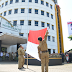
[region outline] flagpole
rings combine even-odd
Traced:
[[[29,17],[29,0],[28,1],[28,19]],[[27,44],[28,42],[28,26],[27,28]],[[28,52],[27,54],[27,70],[28,68]]]

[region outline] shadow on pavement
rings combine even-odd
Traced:
[[[0,64],[18,64],[18,62],[0,62]]]
[[[28,68],[30,71],[37,72],[33,70]]]

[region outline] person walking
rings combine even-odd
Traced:
[[[45,72],[48,72],[48,68],[49,58],[49,54],[46,41],[47,39],[48,31],[47,29],[45,36],[44,35],[44,40],[42,40],[42,37],[38,37],[39,44],[38,49],[39,57],[41,60],[41,66],[42,72],[44,72],[44,66],[45,68]]]

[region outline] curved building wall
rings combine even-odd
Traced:
[[[53,1],[52,0],[42,0],[43,1],[44,1],[44,3],[42,6],[41,1],[41,0],[40,0],[38,0],[38,3],[35,3],[35,0],[31,0],[33,1],[28,3],[28,0],[25,0],[25,2],[22,2],[22,0],[18,0],[20,1],[16,3],[15,1],[17,0],[13,0],[13,2],[14,3],[10,4],[10,0],[2,0],[0,3],[0,14],[10,21],[11,21],[12,24],[14,22],[12,21],[17,21],[17,25],[20,26],[21,26],[21,33],[25,33],[22,35],[25,37],[27,37],[27,32],[29,32],[29,30],[39,30],[47,27],[47,24],[50,24],[49,35],[51,37],[48,37],[47,44],[48,44],[48,48],[51,49],[51,53],[53,53],[53,49],[55,49],[55,52],[58,53],[57,44],[57,34],[56,27],[55,12],[55,5]],[[24,20],[24,25],[20,25],[20,20]],[[18,9],[18,13],[14,14],[15,9]],[[35,21],[38,21],[38,26],[35,26]],[[39,10],[38,11],[38,14],[35,14],[35,9]],[[28,20],[32,21],[31,22],[31,25],[28,25]],[[31,13],[28,13],[28,8],[31,9]],[[24,9],[24,13],[21,13],[21,9]],[[41,15],[41,11],[44,11],[44,15]],[[12,11],[10,15],[9,14],[9,10],[11,10]],[[5,6],[6,1],[8,1],[8,4]],[[4,12],[6,12],[6,16],[4,16]],[[47,13],[49,13],[49,17],[47,17]],[[42,21],[44,24],[43,28],[42,26]],[[53,43],[53,39],[54,37],[55,41]],[[51,18],[52,16],[50,15],[53,15],[53,19]],[[54,27],[54,30],[51,28]],[[46,3],[48,3],[48,7],[47,4]],[[52,6],[52,10],[51,8]],[[50,38],[50,42],[49,40]],[[5,5],[2,5],[3,4]]]

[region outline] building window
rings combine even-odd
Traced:
[[[17,26],[17,21],[13,21],[13,26]]]
[[[35,3],[38,3],[38,0],[35,0]]]
[[[49,5],[50,4],[46,2],[46,6],[48,7]]]
[[[13,0],[10,0],[10,4],[14,3],[13,2]]]
[[[6,1],[5,4],[5,6],[8,5],[8,1]]]
[[[25,2],[25,0],[22,0],[22,2]]]
[[[31,25],[31,20],[28,20],[28,25]]]
[[[4,7],[4,3],[3,2],[2,7]]]
[[[38,26],[38,21],[35,21],[35,26]]]
[[[44,27],[44,22],[41,22],[41,26]]]
[[[2,12],[0,15],[2,16]]]
[[[47,27],[51,28],[50,27],[50,24],[48,23],[47,22]]]
[[[20,25],[24,25],[24,20],[20,20]]]
[[[54,25],[52,25],[52,30],[54,30]]]
[[[35,10],[35,14],[38,14],[38,10],[36,8]]]
[[[16,3],[20,2],[18,1],[20,0],[16,0],[15,4]]]
[[[14,12],[14,14],[18,13],[18,9],[15,9]]]
[[[49,13],[47,11],[47,17],[49,17]]]
[[[21,13],[24,13],[25,9],[21,9]]]
[[[41,11],[41,15],[44,15],[44,11]]]
[[[19,36],[23,36],[25,34],[23,33],[19,33]]]
[[[4,12],[4,16],[6,16],[6,12]]]
[[[53,19],[53,15],[51,13],[51,19]]]
[[[12,12],[12,10],[9,10],[9,16]]]
[[[52,41],[55,42],[55,37],[52,37]]]
[[[31,13],[31,9],[29,9],[29,13]]]
[[[41,0],[41,4],[44,5],[44,1],[42,0]]]
[[[32,0],[29,0],[29,2],[32,2]]]
[[[48,49],[49,54],[51,54],[51,49]]]
[[[53,53],[55,53],[55,49],[53,49]]]
[[[51,10],[52,9],[52,5],[50,5]]]
[[[50,41],[50,36],[48,36],[48,41]]]

